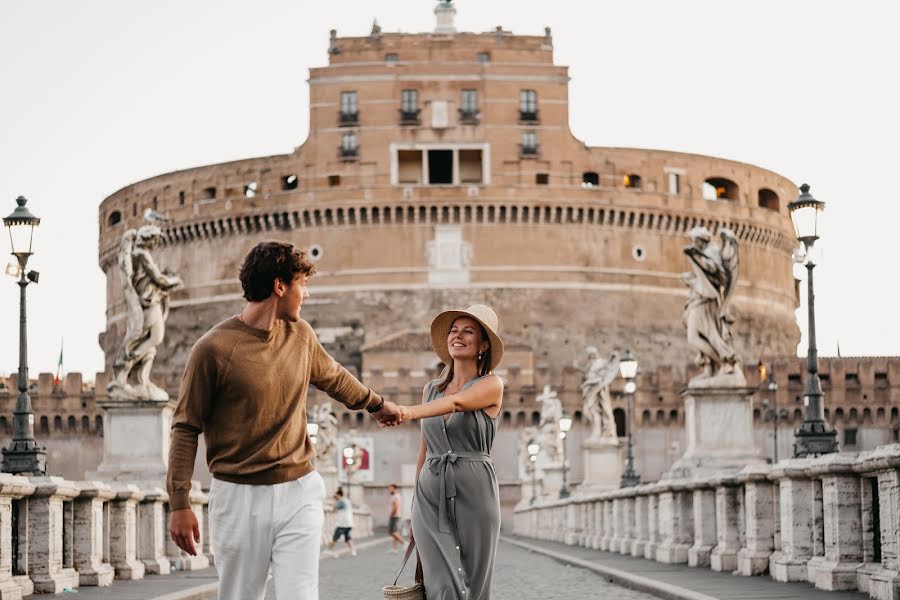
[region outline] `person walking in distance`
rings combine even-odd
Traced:
[[[319,555],[323,522],[324,479],[313,468],[314,447],[307,433],[307,389],[311,385],[353,410],[367,409],[384,426],[398,423],[398,408],[359,382],[324,350],[311,326],[300,317],[301,307],[308,295],[307,284],[315,269],[306,252],[282,242],[261,242],[249,251],[241,267],[239,276],[246,304],[240,312],[215,326],[197,341],[187,361],[172,424],[167,481],[171,514],[170,533],[174,542],[187,553],[195,556],[200,527],[188,501],[199,433],[205,436],[207,465],[213,477],[209,497],[209,518],[219,582],[219,600],[263,600],[270,566],[276,600],[317,600]]]
[[[334,551],[337,541],[343,536],[352,556],[356,556],[357,552],[353,546],[351,535],[351,531],[354,525],[353,507],[349,498],[344,498],[344,494],[342,489],[338,488],[334,495],[335,504],[334,508],[335,512],[335,528],[332,540],[328,548],[328,556],[335,557],[339,556]]]
[[[401,507],[401,498],[398,492],[396,484],[390,484],[388,489],[390,496],[390,510],[388,528],[389,533],[392,539],[392,552],[400,553],[405,541],[400,533]]]

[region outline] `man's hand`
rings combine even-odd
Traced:
[[[177,546],[193,557],[197,554],[194,543],[200,543],[200,534],[198,521],[192,509],[188,508],[172,511],[170,517],[170,535]]]
[[[388,401],[384,401],[382,408],[372,414],[382,426],[395,426],[402,423],[401,412],[399,407],[395,403]]]

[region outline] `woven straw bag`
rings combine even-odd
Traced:
[[[406,551],[402,564],[393,584],[383,587],[384,600],[425,600],[425,589],[422,581],[418,581],[412,586],[403,586],[397,585],[399,578],[409,559],[415,546],[414,540],[411,540]]]

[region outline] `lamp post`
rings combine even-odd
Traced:
[[[815,266],[811,252],[815,242],[819,238],[818,225],[818,216],[824,209],[825,203],[817,200],[809,193],[810,185],[804,184],[800,187],[801,195],[788,205],[795,228],[798,241],[803,244],[805,252],[804,259],[808,274],[807,288],[808,322],[808,331],[807,382],[804,394],[805,414],[804,421],[799,429],[795,432],[794,457],[805,457],[837,452],[838,448],[835,430],[828,427],[824,419],[823,393],[818,373],[815,328],[813,271]]]
[[[8,228],[12,250],[18,264],[6,271],[17,276],[20,289],[20,312],[18,386],[19,394],[14,412],[12,442],[8,448],[2,448],[2,471],[17,474],[44,474],[46,470],[46,452],[44,448],[39,447],[34,437],[34,418],[31,400],[28,394],[27,336],[26,329],[26,289],[29,283],[38,283],[39,275],[36,271],[26,271],[27,260],[32,254],[32,241],[34,229],[41,221],[26,208],[27,200],[21,196],[16,199],[17,207],[9,216],[3,219],[4,225]]]
[[[761,405],[765,411],[764,414],[764,420],[769,421],[773,421],[773,433],[774,443],[773,462],[778,464],[778,434],[779,420],[788,418],[788,412],[787,408],[779,408],[777,401],[777,391],[778,387],[773,376],[770,376],[767,387],[771,401],[767,398],[762,399]]]
[[[540,445],[533,442],[528,444],[527,448],[531,465],[532,475],[532,495],[530,503],[534,504],[536,500],[536,464],[537,456],[540,450]]]
[[[561,442],[563,454],[562,485],[559,494],[559,498],[566,498],[570,496],[570,492],[567,486],[567,461],[566,442],[567,434],[570,430],[572,425],[572,419],[567,414],[563,413],[559,420],[559,425]]]
[[[635,381],[638,365],[637,359],[631,354],[630,350],[626,350],[619,363],[620,373],[626,382],[624,388],[627,398],[627,451],[625,468],[621,477],[620,487],[632,487],[640,484],[640,476],[634,471],[633,458],[633,398],[636,387]]]

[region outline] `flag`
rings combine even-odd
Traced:
[[[63,341],[61,338],[61,345],[58,363],[57,371],[54,380],[54,386],[58,386],[60,384],[63,372]]]

